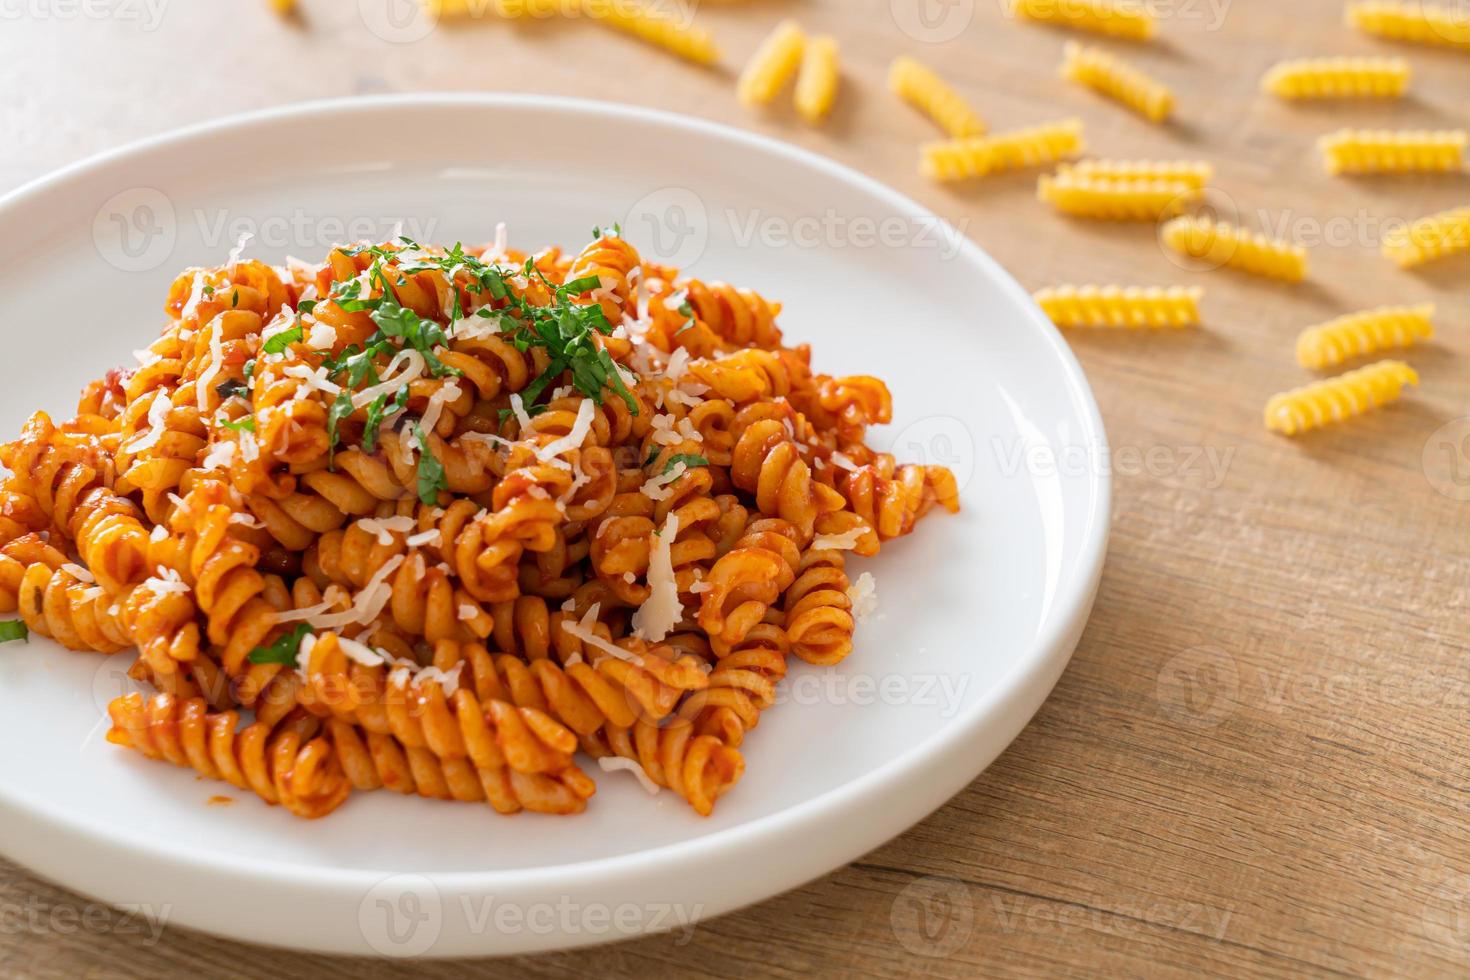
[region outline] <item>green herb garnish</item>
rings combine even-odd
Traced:
[[[303,338],[303,330],[299,314],[292,327],[272,335],[262,346],[262,352],[268,354],[281,354],[293,343],[300,342]]]
[[[239,419],[232,421],[222,416],[217,419],[217,423],[223,427],[237,432],[242,430],[252,432],[256,431],[255,420],[253,416],[247,415]]]
[[[674,470],[677,464],[683,463],[688,470],[697,467],[709,466],[709,461],[704,457],[693,454],[675,454],[666,463],[662,473],[666,475]]]
[[[413,428],[419,445],[420,455],[417,470],[417,489],[420,502],[431,506],[437,503],[439,492],[448,488],[443,466],[433,455],[420,425],[415,424]]]
[[[248,396],[248,388],[242,380],[228,379],[214,386],[216,392],[223,400],[237,395],[243,397]]]
[[[283,635],[269,645],[255,648],[248,656],[249,662],[257,664],[270,664],[295,665],[300,645],[305,636],[311,633],[311,627],[306,623],[300,623],[292,631]]]
[[[28,641],[29,631],[26,622],[19,620],[0,622],[0,643],[18,640]]]

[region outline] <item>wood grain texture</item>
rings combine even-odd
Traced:
[[[420,90],[512,90],[574,94],[652,105],[756,129],[830,155],[909,193],[957,223],[1030,288],[1065,282],[1205,285],[1205,328],[1177,333],[1071,335],[1107,421],[1116,468],[1114,532],[1097,606],[1071,667],[1035,720],[998,762],[937,814],[853,865],[776,900],[700,925],[686,944],[668,935],[591,950],[510,961],[433,964],[356,962],[257,949],[168,927],[158,940],[109,918],[67,929],[86,901],[0,863],[0,973],[13,976],[282,977],[778,975],[1257,975],[1448,976],[1470,972],[1470,651],[1466,641],[1470,455],[1466,365],[1470,257],[1402,273],[1376,254],[1382,223],[1470,203],[1470,177],[1333,179],[1323,176],[1314,139],[1343,125],[1402,128],[1470,127],[1470,54],[1378,43],[1343,28],[1338,0],[1157,0],[1163,37],[1151,46],[1111,44],[1179,93],[1179,122],[1160,129],[1056,77],[1065,33],[1008,19],[1004,0],[707,1],[697,13],[725,50],[721,68],[701,71],[587,22],[443,26],[418,43],[388,44],[364,28],[355,0],[303,0],[300,21],[286,25],[249,0],[165,4],[154,26],[141,3],[118,3],[109,19],[24,15],[0,32],[6,99],[0,117],[0,189],[130,139],[223,114],[317,97]],[[936,131],[883,89],[888,60],[903,52],[919,57],[949,79],[997,129],[1078,114],[1099,156],[1209,159],[1244,221],[1318,239],[1310,282],[1297,287],[1181,268],[1164,256],[1147,226],[1102,226],[1062,218],[1034,201],[1034,172],[941,188],[916,176],[916,144]],[[1308,380],[1291,353],[1298,329],[1358,308],[1426,300],[1439,304],[1437,341],[1408,355],[1424,383],[1393,408],[1295,442],[1267,434],[1259,417],[1268,395]],[[732,82],[740,63],[779,18],[789,15],[842,40],[844,84],[830,123],[811,130],[786,105],[755,115],[736,105]],[[1282,57],[1392,52],[1413,61],[1413,95],[1398,103],[1286,104],[1258,93],[1260,75]],[[932,31],[904,31],[919,3],[930,3]]]

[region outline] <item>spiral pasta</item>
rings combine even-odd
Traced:
[[[1050,204],[1060,212],[1087,218],[1121,221],[1155,221],[1175,215],[1195,203],[1200,195],[1200,189],[1189,182],[1164,179],[1121,179],[1080,175],[1064,166],[1054,175],[1041,175],[1038,184],[1038,199]]]
[[[780,23],[750,58],[737,81],[737,95],[741,103],[748,106],[758,106],[771,103],[783,86],[798,70],[806,43],[805,35],[795,21],[785,20]]]
[[[1069,42],[1065,49],[1064,60],[1061,70],[1062,77],[1093,89],[1133,110],[1153,122],[1161,122],[1168,118],[1174,107],[1174,94],[1164,85],[1133,66],[1099,48]]]
[[[1125,328],[1177,328],[1197,325],[1200,321],[1199,303],[1204,291],[1197,287],[1127,287],[1086,285],[1050,287],[1037,291],[1033,298],[1055,325],[1064,328],[1089,327]]]
[[[1286,61],[1273,66],[1262,79],[1262,89],[1284,99],[1398,98],[1407,91],[1411,78],[1411,66],[1402,58],[1372,57],[1356,58],[1336,57]]]
[[[891,91],[929,117],[951,137],[957,139],[984,136],[988,128],[983,119],[949,86],[937,75],[915,59],[901,55],[891,63],[888,75],[888,84]]]
[[[225,266],[187,270],[169,286],[163,329],[132,370],[115,369],[86,387],[71,420],[36,412],[0,454],[0,610],[71,650],[140,653],[129,674],[157,692],[115,700],[110,741],[232,784],[305,818],[331,813],[355,788],[487,804],[498,813],[578,814],[597,789],[578,757],[676,793],[705,815],[745,770],[740,748],[770,706],[790,657],[830,667],[850,655],[870,576],[848,579],[845,551],[870,558],[936,506],[959,509],[957,480],[942,467],[905,464],[864,444],[868,428],[894,420],[893,395],[877,376],[819,374],[807,345],[788,345],[777,322],[782,306],[757,292],[648,263],[617,230],[599,230],[580,251],[425,246],[407,239],[334,247],[320,264],[273,267],[233,256]]]
[[[1055,123],[989,136],[928,143],[921,150],[920,174],[934,179],[948,181],[984,176],[992,173],[1052,163],[1064,157],[1079,154],[1085,150],[1081,120],[1071,119]]]
[[[1449,7],[1423,2],[1408,3],[1397,0],[1357,0],[1346,7],[1345,16],[1347,23],[1365,33],[1393,40],[1470,50],[1470,17]]]
[[[1323,137],[1319,143],[1327,172],[1333,175],[1350,174],[1460,171],[1464,169],[1466,145],[1470,143],[1470,134],[1463,130],[1439,131],[1378,131],[1345,129]]]
[[[797,111],[808,123],[818,124],[830,111],[835,101],[840,79],[838,42],[828,34],[811,37],[805,46],[794,90],[794,104]]]
[[[1333,378],[1322,380],[1272,397],[1265,408],[1265,422],[1268,429],[1290,436],[1349,418],[1398,399],[1406,385],[1416,385],[1419,379],[1412,368],[1400,361],[1384,360]]]
[[[1305,329],[1298,337],[1296,348],[1298,361],[1304,367],[1322,369],[1336,366],[1352,358],[1393,347],[1406,347],[1433,337],[1434,305],[1426,303],[1408,307],[1384,307],[1351,314]]]
[[[1185,184],[1194,189],[1203,189],[1214,177],[1214,167],[1206,161],[1179,160],[1171,161],[1095,159],[1084,159],[1068,165],[1067,170],[1076,177],[1098,180],[1131,181],[1165,181]]]
[[[1186,215],[1175,218],[1161,226],[1160,237],[1165,246],[1182,255],[1217,266],[1225,266],[1265,277],[1297,283],[1306,277],[1308,263],[1306,250],[1295,244],[1239,229],[1225,222],[1217,222],[1207,217]]]
[[[694,63],[705,65],[715,64],[719,59],[719,50],[712,37],[701,28],[681,22],[663,11],[625,0],[575,0],[576,8],[592,19],[627,33]]]
[[[1142,5],[1116,2],[1112,0],[1016,0],[1011,8],[1020,18],[1064,26],[1094,33],[1135,40],[1147,40],[1156,33],[1155,17]]]
[[[1405,227],[1388,231],[1383,237],[1381,247],[1383,254],[1401,267],[1408,268],[1449,256],[1470,251],[1470,206],[1433,214],[1416,220]]]

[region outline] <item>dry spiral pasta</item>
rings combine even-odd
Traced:
[[[1087,285],[1050,287],[1037,291],[1033,298],[1055,325],[1064,328],[1089,327],[1131,328],[1176,328],[1197,325],[1200,321],[1199,301],[1204,293],[1199,287],[1151,287],[1147,288]]]
[[[806,40],[801,28],[792,20],[785,20],[778,25],[750,58],[737,82],[737,94],[740,102],[748,107],[769,104],[789,79],[797,72],[802,58]]]
[[[1407,90],[1411,77],[1411,67],[1405,59],[1376,57],[1364,58],[1337,57],[1293,60],[1276,64],[1262,79],[1262,89],[1285,99],[1389,98],[1402,96]]]
[[[912,57],[900,56],[891,63],[888,78],[889,89],[928,116],[954,139],[983,136],[987,129],[985,122],[961,97],[936,74]]]
[[[1323,380],[1271,397],[1265,409],[1266,428],[1291,436],[1343,420],[1398,399],[1406,385],[1416,385],[1419,379],[1412,368],[1400,361],[1384,360],[1333,378]]]
[[[668,788],[705,815],[740,780],[751,735],[793,657],[827,667],[847,658],[872,592],[870,574],[849,575],[846,551],[867,559],[935,508],[959,509],[958,483],[943,467],[907,464],[865,445],[868,428],[894,420],[893,396],[877,376],[819,374],[808,345],[788,345],[777,322],[782,307],[757,292],[646,262],[620,233],[599,231],[582,250],[437,247],[405,240],[334,247],[321,263],[277,267],[233,256],[223,267],[186,269],[168,288],[162,332],[136,359],[87,385],[71,420],[36,412],[0,455],[0,613],[18,617],[8,635],[35,632],[76,650],[140,653],[129,674],[157,692],[113,701],[110,741],[236,786],[305,818],[329,814],[355,790],[384,790],[488,805],[498,812],[580,813],[597,787],[578,759],[589,754],[604,772],[628,770],[650,789]],[[1034,150],[1009,144],[1001,159],[1012,166]]]
[[[966,179],[1019,168],[1049,164],[1084,151],[1083,127],[1080,120],[1070,119],[1015,131],[985,136],[927,143],[921,148],[920,172],[925,176],[943,181]]]
[[[1162,122],[1172,113],[1175,99],[1171,91],[1164,85],[1133,66],[1097,47],[1068,43],[1061,71],[1063,77],[1093,89],[1117,101],[1153,122]]]
[[[1042,175],[1038,182],[1038,199],[1051,205],[1060,212],[1086,218],[1120,221],[1155,221],[1176,215],[1198,201],[1201,189],[1187,181],[1150,178],[1139,179],[1083,176],[1063,166],[1055,175]]]
[[[1437,131],[1379,131],[1345,129],[1323,137],[1319,142],[1327,172],[1334,175],[1345,174],[1431,172],[1451,172],[1464,170],[1466,145],[1470,143],[1470,134],[1463,130]]]
[[[1401,267],[1408,268],[1470,250],[1470,207],[1463,207],[1433,214],[1416,220],[1405,227],[1393,229],[1384,235],[1381,246],[1382,253]]]
[[[1089,32],[1134,40],[1145,40],[1151,38],[1157,30],[1153,15],[1143,5],[1111,0],[1017,0],[1010,8],[1021,18],[1075,28]]]
[[[1160,229],[1160,238],[1167,247],[1179,254],[1218,266],[1225,266],[1265,277],[1297,283],[1306,277],[1307,255],[1304,248],[1289,242],[1246,231],[1225,222],[1217,222],[1207,217],[1184,215],[1166,222]]]
[[[1296,348],[1298,361],[1305,367],[1321,369],[1336,366],[1352,358],[1392,347],[1406,347],[1433,337],[1432,319],[1435,311],[1434,305],[1426,303],[1408,307],[1384,307],[1346,315],[1305,330],[1298,337]]]
[[[1470,20],[1461,9],[1427,2],[1406,3],[1399,0],[1355,0],[1348,4],[1345,13],[1347,23],[1366,33],[1394,40],[1438,46],[1445,46],[1470,51]]]

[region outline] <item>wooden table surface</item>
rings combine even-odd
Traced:
[[[0,190],[129,140],[225,114],[318,97],[431,90],[510,90],[581,95],[672,109],[768,133],[834,157],[897,187],[959,224],[1029,288],[1064,282],[1205,285],[1207,326],[1195,332],[1071,336],[1105,416],[1115,454],[1115,510],[1110,550],[1094,614],[1068,671],[1030,726],[988,771],[929,819],[847,868],[755,907],[702,924],[683,942],[670,935],[540,958],[436,964],[350,961],[248,947],[169,926],[159,939],[103,913],[85,919],[87,900],[0,864],[0,973],[17,976],[521,976],[1035,974],[1465,975],[1470,969],[1470,671],[1464,570],[1470,555],[1470,374],[1462,355],[1470,339],[1470,258],[1405,273],[1377,255],[1384,224],[1470,202],[1470,176],[1353,180],[1324,177],[1313,141],[1340,125],[1441,128],[1470,125],[1470,54],[1373,42],[1342,26],[1339,0],[1153,0],[1163,37],[1150,46],[1115,45],[1178,90],[1179,122],[1160,129],[1056,78],[1065,33],[1009,19],[1003,0],[709,0],[696,14],[725,50],[720,70],[699,70],[588,22],[443,26],[409,44],[375,36],[384,0],[304,0],[301,23],[281,23],[260,0],[94,0],[88,7],[32,0],[3,5]],[[1099,156],[1211,159],[1223,197],[1248,222],[1313,244],[1311,281],[1296,287],[1181,267],[1164,257],[1149,226],[1105,226],[1062,219],[1035,202],[1033,172],[948,188],[916,176],[916,146],[932,129],[884,90],[886,63],[903,52],[936,66],[1000,129],[1078,114]],[[1268,395],[1306,381],[1292,354],[1298,329],[1354,309],[1427,300],[1439,304],[1439,339],[1408,354],[1424,382],[1394,408],[1296,442],[1266,433],[1259,417]],[[732,77],[763,35],[787,14],[841,39],[845,73],[839,105],[826,127],[809,129],[784,106],[761,117],[736,105]],[[1383,104],[1287,105],[1258,93],[1258,78],[1279,58],[1329,54],[1405,54],[1415,66],[1412,96]]]

